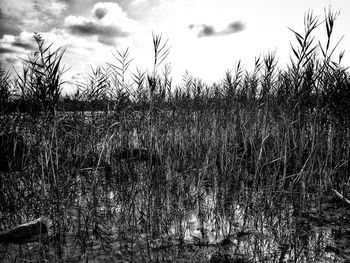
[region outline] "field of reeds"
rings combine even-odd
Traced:
[[[318,18],[310,13],[305,14],[304,33],[293,32],[291,59],[287,69],[279,69],[273,52],[256,59],[254,71],[248,72],[238,62],[234,71],[227,71],[223,80],[210,86],[188,75],[184,76],[183,83],[175,87],[172,83],[169,67],[164,62],[170,50],[161,35],[153,35],[154,61],[151,73],[133,72],[131,80],[125,78],[131,61],[128,49],[115,53],[117,63],[94,69],[86,77],[86,82],[77,84],[78,90],[72,95],[62,95],[64,69],[60,63],[65,50],[54,50],[36,33],[37,51],[23,62],[23,70],[14,76],[1,71],[0,92],[1,107],[0,135],[15,134],[14,151],[1,162],[8,167],[0,172],[0,232],[40,218],[47,227],[47,235],[35,234],[39,237],[33,242],[0,239],[0,261],[9,262],[306,262],[350,262],[350,203],[346,197],[350,198],[350,78],[348,70],[340,65],[344,52],[337,57],[337,44],[330,44],[337,13],[329,11],[324,18]],[[324,27],[328,38],[325,44],[318,41],[314,35],[315,27]]]

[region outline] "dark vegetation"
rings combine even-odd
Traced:
[[[26,157],[25,155],[26,151],[26,146],[21,135],[20,135],[13,132],[11,133],[0,134],[0,172],[10,172],[22,170],[25,165],[25,161]]]
[[[154,35],[154,60],[152,73],[135,72],[131,84],[125,78],[130,62],[128,50],[116,54],[116,64],[94,69],[74,95],[65,96],[61,94],[63,70],[60,63],[65,50],[51,51],[38,34],[34,35],[39,49],[23,63],[23,70],[13,79],[5,72],[1,73],[0,84],[1,116],[0,229],[4,230],[44,216],[48,225],[48,240],[18,247],[10,244],[0,247],[1,258],[14,262],[16,258],[47,261],[166,262],[315,262],[320,261],[349,262],[349,212],[341,198],[335,202],[332,190],[349,197],[350,125],[350,74],[340,63],[344,53],[334,60],[337,44],[332,44],[331,38],[337,14],[329,11],[322,22],[310,13],[305,15],[305,31],[301,34],[292,30],[295,37],[292,47],[291,60],[286,70],[279,69],[272,53],[256,59],[254,71],[246,72],[238,62],[234,72],[227,71],[223,80],[219,83],[209,86],[188,75],[184,76],[183,86],[172,87],[169,67],[159,68],[170,51],[161,36]],[[317,26],[326,26],[327,43],[316,42],[313,33]]]

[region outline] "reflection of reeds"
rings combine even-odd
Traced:
[[[318,209],[322,209],[322,200],[332,187],[348,197],[350,148],[349,131],[350,95],[348,72],[332,59],[335,49],[330,44],[336,13],[326,13],[325,22],[328,39],[324,46],[314,41],[313,33],[319,22],[310,12],[305,17],[305,31],[302,35],[293,30],[297,45],[292,47],[292,58],[288,70],[278,70],[274,53],[256,59],[254,71],[247,73],[239,62],[233,72],[228,71],[221,83],[208,86],[188,75],[184,76],[184,85],[170,89],[169,67],[165,69],[162,78],[158,73],[160,64],[167,56],[169,49],[160,36],[153,36],[155,56],[151,75],[138,71],[132,75],[134,83],[129,83],[126,77],[130,62],[128,50],[116,53],[117,64],[94,69],[75,95],[62,97],[60,80],[62,73],[59,66],[63,53],[45,48],[41,39],[37,38],[39,50],[34,57],[26,60],[23,73],[12,83],[6,75],[1,75],[0,97],[6,106],[1,109],[1,134],[14,130],[10,124],[15,115],[9,115],[9,109],[27,110],[20,105],[33,103],[39,107],[31,117],[24,115],[19,131],[28,141],[29,155],[25,170],[19,173],[1,174],[0,208],[1,224],[8,226],[45,215],[53,221],[50,236],[57,254],[70,261],[82,254],[87,258],[98,257],[93,248],[115,260],[122,258],[131,261],[165,261],[188,256],[192,248],[202,243],[190,244],[185,232],[193,228],[189,222],[195,213],[201,231],[217,238],[217,244],[225,237],[233,237],[253,226],[250,221],[262,222],[267,219],[271,225],[277,225],[275,216],[290,223],[291,209],[298,216],[315,204],[313,196],[318,196]],[[289,247],[284,242],[295,242],[295,246],[307,246],[297,242],[284,230],[272,229],[275,240],[284,247]],[[236,236],[237,244],[232,242],[238,255],[242,240]],[[254,253],[266,255],[265,247],[261,246]],[[290,250],[286,249],[280,253],[281,259]],[[13,96],[16,89],[22,101]],[[50,113],[65,108],[66,112]],[[49,122],[44,114],[50,111]],[[116,249],[121,255],[111,255]]]

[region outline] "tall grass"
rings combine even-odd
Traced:
[[[25,62],[23,71],[13,83],[8,75],[1,74],[0,97],[2,101],[1,134],[10,131],[15,125],[23,128],[17,130],[27,139],[30,150],[28,167],[19,173],[2,174],[0,221],[2,229],[44,215],[51,223],[50,244],[54,244],[54,257],[46,243],[41,248],[41,258],[53,260],[86,260],[103,257],[116,260],[122,257],[131,261],[147,261],[152,262],[194,257],[185,234],[195,231],[194,227],[185,223],[192,212],[198,216],[201,230],[200,242],[205,241],[209,235],[205,224],[209,219],[214,221],[221,236],[230,237],[237,229],[237,203],[243,208],[243,230],[249,224],[249,220],[270,220],[271,224],[278,218],[290,217],[290,212],[299,216],[317,206],[321,212],[323,203],[333,188],[349,196],[350,125],[349,118],[350,101],[349,72],[340,65],[343,52],[336,63],[333,59],[337,45],[331,46],[331,38],[337,14],[329,11],[321,22],[311,12],[305,15],[304,34],[291,29],[295,37],[295,44],[291,45],[291,60],[286,70],[279,69],[273,52],[256,59],[253,71],[247,73],[239,62],[233,71],[227,71],[223,80],[210,86],[186,74],[183,85],[172,88],[169,65],[165,64],[163,72],[159,72],[170,50],[160,35],[153,35],[154,61],[151,73],[134,71],[131,84],[125,77],[131,61],[128,49],[115,55],[118,64],[93,69],[75,95],[63,97],[61,93],[63,70],[60,65],[63,54],[62,50],[51,52],[39,35],[34,35],[39,50]],[[117,159],[115,153],[124,148],[147,148],[150,157],[146,163],[132,163]],[[17,108],[17,116],[24,111],[22,105],[29,105],[31,116],[14,125],[5,108]],[[313,35],[315,29],[325,24],[327,40],[324,45],[316,41]],[[297,261],[298,252],[305,244],[290,240],[294,247],[289,256]],[[278,246],[285,246],[284,231],[273,234]],[[263,246],[253,253],[266,253]],[[225,220],[229,220],[230,228],[224,228]],[[154,165],[153,158],[160,158]],[[280,252],[281,259],[287,252]]]

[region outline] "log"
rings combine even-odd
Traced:
[[[0,243],[7,243],[22,244],[26,243],[39,242],[44,240],[47,238],[48,232],[47,227],[45,223],[43,218],[40,218],[29,222],[15,227],[11,229],[0,232]]]

